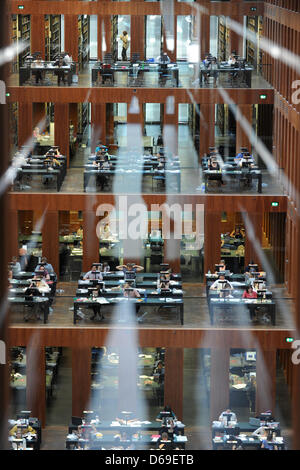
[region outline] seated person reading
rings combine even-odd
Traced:
[[[175,448],[174,443],[170,438],[167,432],[163,432],[157,442],[156,447],[157,449],[162,450],[171,450]]]
[[[230,237],[239,239],[243,239],[244,237],[245,236],[240,227],[235,227],[235,229],[230,233]]]
[[[257,292],[254,291],[252,286],[247,286],[243,294],[242,298],[245,299],[256,299],[257,297]]]
[[[230,283],[227,280],[226,283],[224,283],[222,288],[219,291],[219,297],[222,298],[232,298],[231,292],[232,288]]]
[[[41,265],[38,271],[35,271],[36,274],[40,276],[38,277],[45,279],[47,281],[51,280],[50,279],[50,275],[48,271],[46,269],[44,265]]]
[[[28,302],[32,302],[34,301],[34,297],[39,297],[40,293],[34,281],[31,281],[30,286],[26,289],[24,294],[25,296],[25,301]],[[38,315],[39,304],[35,302],[32,306],[31,311],[27,314],[25,314],[24,319],[26,322],[33,317],[38,320],[41,319],[39,313]]]
[[[228,409],[222,412],[219,417],[218,420],[222,422],[227,425],[228,422],[231,421],[237,421],[237,418],[235,413],[228,408]]]
[[[156,421],[161,422],[162,422],[166,419],[170,417],[174,419],[177,419],[175,414],[169,405],[166,405],[159,413],[156,418]]]
[[[227,289],[233,290],[233,286],[232,285],[229,281],[225,280],[225,275],[223,275],[221,274],[217,280],[210,286],[210,290],[221,290],[225,284],[227,285]]]
[[[101,272],[99,271],[97,271],[97,266],[95,265],[93,265],[90,271],[89,271],[84,275],[83,279],[86,280],[103,280],[103,277]]]
[[[117,266],[116,269],[118,270],[122,270],[124,273],[125,280],[128,279],[135,279],[136,277],[136,273],[144,270],[145,269],[141,266],[137,265],[134,263],[127,263],[127,266],[126,264]]]

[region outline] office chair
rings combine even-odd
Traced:
[[[103,84],[108,80],[110,80],[113,84],[114,82],[114,77],[113,72],[111,69],[111,64],[107,63],[103,63],[102,67],[100,71],[100,75],[102,79],[102,84]]]
[[[162,190],[163,189],[165,188],[165,175],[160,173],[156,173],[158,174],[154,174],[154,176],[152,178],[152,192],[154,188],[154,180],[156,183],[156,189],[158,189],[159,184]]]

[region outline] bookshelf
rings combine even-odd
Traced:
[[[54,60],[61,51],[61,15],[45,15],[45,59],[49,61]]]
[[[23,63],[24,57],[30,52],[31,48],[30,43],[30,32],[31,34],[30,25],[30,15],[12,15],[11,28],[11,39],[13,43],[17,43],[23,41],[27,43],[25,48],[14,60],[12,64],[12,72],[18,72],[19,68]]]
[[[80,69],[84,68],[84,66],[88,63],[89,59],[89,17],[86,15],[79,15],[78,18],[78,60]]]
[[[256,38],[256,42],[251,41],[247,39],[246,44],[246,58],[249,63],[258,68],[262,61],[262,54],[259,49],[259,40],[262,36],[263,24],[262,17],[254,16],[247,16],[247,27],[251,32],[255,34]]]
[[[218,60],[221,61],[225,61],[227,58],[229,51],[228,52],[229,36],[229,31],[227,27],[226,26],[226,21],[225,17],[221,16],[219,17],[218,30]]]

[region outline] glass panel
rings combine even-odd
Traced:
[[[177,17],[177,59],[188,59],[188,49],[191,42],[192,30],[192,17],[189,15],[185,16],[179,15]]]
[[[71,348],[53,347],[45,347],[45,354],[46,386],[46,421],[48,426],[64,426],[69,422],[72,415],[72,353]]]
[[[89,17],[90,25],[90,38],[89,36],[90,44],[89,42],[90,50],[90,59],[97,59],[98,57],[97,44],[98,46],[97,35],[97,25],[98,19],[97,15],[92,15]]]
[[[165,365],[165,348],[139,348],[138,355],[138,378],[137,385],[140,396],[138,399],[138,403],[144,403],[144,410],[140,410],[146,414],[145,419],[148,418],[150,422],[155,420],[164,403],[164,387]]]
[[[146,16],[146,59],[152,59],[150,58],[156,59],[160,55],[161,51],[161,16],[155,15]]]
[[[184,367],[183,390],[183,423],[194,429],[194,436],[189,443],[189,448],[195,450],[208,448],[207,436],[199,430],[207,427],[210,422],[210,368],[211,358],[210,349],[202,349],[184,348]]]
[[[116,405],[118,402],[119,378],[119,354],[117,348],[97,347],[93,347],[91,351],[91,387],[90,410],[92,410],[101,417],[101,420],[114,420],[116,416]]]
[[[229,407],[235,414],[238,418],[238,421],[248,421],[250,411],[250,414],[255,412],[256,388],[256,350],[254,349],[246,350],[248,349],[230,349],[230,356],[229,385],[230,388]],[[235,416],[224,418],[231,420]]]
[[[59,211],[59,254],[60,276],[60,280],[78,280],[82,269],[83,243],[83,229],[82,225],[83,221],[81,211]]]

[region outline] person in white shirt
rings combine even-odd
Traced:
[[[97,267],[95,264],[90,271],[86,273],[84,277],[82,278],[85,280],[103,280],[103,276],[101,272],[97,272]]]
[[[226,420],[226,424],[227,423],[227,417],[226,415],[230,414],[231,416],[229,420],[228,421],[237,421],[237,419],[236,414],[229,409],[227,409],[221,413],[219,417],[219,421],[223,421],[222,422]]]
[[[223,289],[223,287],[226,283],[226,288],[232,290],[233,288],[232,284],[227,280],[225,280],[225,275],[220,275],[218,279],[211,285],[210,290],[219,290]]]

